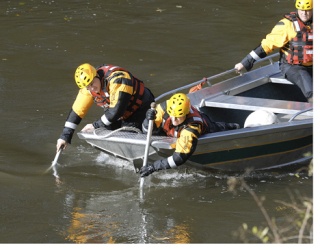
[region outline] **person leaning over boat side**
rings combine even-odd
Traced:
[[[114,130],[124,126],[136,127],[142,130],[142,123],[145,118],[146,113],[154,99],[153,93],[145,86],[143,82],[135,77],[128,71],[118,66],[108,65],[102,65],[96,69],[91,65],[86,63],[79,66],[75,72],[75,79],[76,83],[80,89],[67,118],[62,133],[57,141],[57,152],[61,147],[66,148],[67,143],[71,143],[72,136],[76,128],[84,117],[94,102],[105,110],[101,118],[91,124],[87,124],[82,130],[88,132],[100,127],[104,127],[110,130]]]
[[[175,151],[172,156],[158,160],[153,163],[142,167],[139,172],[142,177],[148,176],[155,171],[174,168],[184,163],[188,160],[195,150],[198,142],[198,137],[206,133],[222,131],[240,128],[239,124],[235,123],[215,122],[210,121],[209,117],[204,114],[199,112],[196,108],[191,105],[189,99],[186,94],[178,93],[173,95],[170,99],[157,105],[155,110],[153,109],[149,109],[146,114],[146,118],[143,123],[142,128],[144,133],[148,132],[149,119],[154,121],[153,134],[164,134],[171,137],[177,137],[177,140],[174,146],[175,147]]]
[[[285,15],[283,19],[279,21],[268,35],[262,41],[260,45],[252,51],[239,63],[235,65],[235,69],[238,73],[244,68],[248,71],[252,68],[255,61],[265,57],[276,48],[280,48],[280,56],[279,63],[282,74],[290,81],[299,87],[306,98],[311,104],[313,101],[313,0],[296,0],[295,5],[297,12],[292,12]]]

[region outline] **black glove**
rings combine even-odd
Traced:
[[[92,123],[92,124],[95,129],[100,128],[104,128],[108,130],[115,130],[117,128],[115,124],[116,123],[111,123],[110,125],[106,125],[101,121],[103,120],[99,119],[98,120]]]
[[[148,109],[146,113],[146,118],[149,120],[155,120],[157,112],[157,111],[153,109]]]
[[[153,165],[146,165],[148,166],[143,166],[140,170],[139,172],[141,176],[141,177],[145,177],[151,174],[155,171],[156,171]]]
[[[98,120],[92,123],[95,129],[102,127],[106,126],[105,125],[101,120],[102,119],[98,119]]]

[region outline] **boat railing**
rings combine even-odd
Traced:
[[[212,85],[210,82],[210,81],[224,76],[236,72],[234,68],[233,68],[224,72],[205,78],[202,79],[197,81],[180,87],[167,92],[162,94],[155,98],[155,100],[156,102],[166,96],[179,92],[183,90],[188,89],[204,82],[205,81],[209,86],[213,86]],[[274,58],[277,56],[279,56],[279,53],[274,53],[276,54],[272,54],[256,62],[255,65],[257,65],[261,63],[269,60],[270,64],[271,64],[275,63]]]
[[[313,110],[313,107],[306,109],[299,112],[298,112],[292,116],[289,120],[289,122],[291,122],[298,116],[309,111]]]

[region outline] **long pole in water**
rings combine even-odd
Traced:
[[[52,161],[53,170],[53,174],[56,178],[56,180],[59,180],[59,177],[56,167],[59,157],[63,149],[62,150],[62,146],[58,151],[55,157],[53,163]]]
[[[62,151],[62,147],[61,147],[56,154],[51,166],[52,167],[56,165],[58,161],[60,155]]]
[[[153,120],[149,120],[147,136],[145,151],[144,155],[143,166],[146,166],[148,162],[148,158],[150,145],[151,137],[153,129],[153,125],[154,121]],[[140,196],[143,196],[143,189],[144,181],[144,177],[141,177],[140,180]],[[156,108],[156,103],[154,102],[152,103],[151,104],[151,108],[154,109]]]
[[[55,156],[54,161],[53,159],[51,166],[45,171],[47,172],[51,169],[53,169],[53,175],[58,179],[59,179],[58,172],[57,174],[56,166],[58,162],[58,160],[62,151],[63,151],[63,146],[61,146],[59,150],[57,152]]]

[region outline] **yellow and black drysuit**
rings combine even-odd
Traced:
[[[145,117],[145,113],[149,109],[152,102],[154,102],[154,97],[151,91],[145,87],[143,82],[135,77],[129,72],[124,69],[117,66],[109,65],[104,65],[97,68],[97,77],[101,83],[101,89],[100,93],[91,92],[85,88],[80,89],[78,94],[72,106],[72,108],[66,120],[64,128],[60,138],[70,143],[75,130],[87,113],[92,104],[95,103],[104,109],[104,113],[93,125],[95,128],[102,127],[113,130],[123,126],[130,126],[142,129],[142,123]]]
[[[191,106],[190,112],[186,117],[185,121],[178,126],[174,126],[169,115],[166,111],[167,110],[168,100],[156,106],[156,118],[154,119],[153,134],[164,135],[177,138],[175,144],[171,145],[175,150],[172,156],[155,161],[152,165],[146,166],[148,168],[141,171],[142,177],[146,176],[155,171],[174,168],[186,162],[195,151],[198,141],[198,136],[208,133],[241,128],[238,124],[234,123],[216,122],[211,121],[209,117],[203,113],[201,113],[195,108]],[[149,109],[142,126],[144,133],[147,133],[149,125],[148,112],[153,110]]]
[[[278,22],[269,34],[262,40],[261,44],[247,55],[241,62],[248,72],[252,68],[255,61],[265,57],[275,49],[280,49],[280,68],[284,76],[290,81],[299,87],[307,99],[311,98],[313,95],[313,19],[306,22],[301,21],[297,13],[291,12]]]

